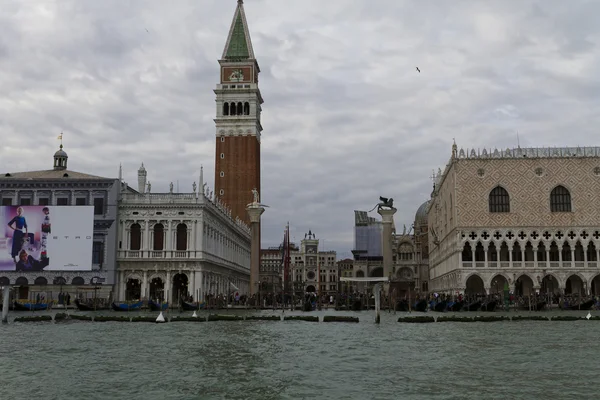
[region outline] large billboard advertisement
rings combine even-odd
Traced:
[[[94,221],[94,208],[90,206],[1,206],[0,211],[0,271],[19,271],[28,272],[51,271],[84,271],[91,270],[92,264],[93,231]]]

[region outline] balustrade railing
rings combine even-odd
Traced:
[[[507,269],[511,268],[534,269],[538,268],[546,269],[548,268],[552,269],[573,268],[573,264],[576,269],[593,268],[599,268],[600,264],[596,261],[586,262],[577,261],[573,263],[571,261],[555,262],[550,262],[548,267],[548,263],[545,261],[540,261],[536,262],[530,261],[524,262],[518,261],[514,261],[511,263],[507,261],[495,262],[497,261],[488,261],[487,268],[498,268]],[[462,268],[485,268],[487,263],[478,261],[477,262],[467,261],[462,261]]]
[[[210,253],[210,252],[190,250],[185,251],[177,250],[119,250],[117,255],[119,259],[135,260],[156,259],[198,259],[202,258],[202,259],[234,269],[247,272],[251,266],[242,265],[232,261]]]

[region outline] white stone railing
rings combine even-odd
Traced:
[[[189,259],[206,261],[235,270],[245,273],[249,272],[250,264],[250,259],[247,260],[247,265],[239,264],[203,251],[191,251],[169,250],[158,251],[154,250],[142,250],[138,251],[128,250],[119,250],[117,255],[119,260],[124,261],[141,261],[163,259],[161,260],[172,259]]]
[[[122,194],[121,202],[125,204],[129,203],[138,204],[169,204],[176,203],[185,204],[202,202],[202,200],[196,193],[147,193],[143,194],[127,193]]]
[[[530,269],[544,269],[549,268],[551,269],[572,268],[573,264],[571,261],[555,262],[550,262],[548,267],[548,263],[546,261],[532,262],[523,262],[519,261],[509,262],[504,261],[499,263],[495,261],[487,263],[487,268],[497,268],[499,264],[500,268],[505,269],[513,268]],[[595,261],[587,262],[576,261],[578,262],[574,262],[574,267],[578,269],[593,268],[598,268],[599,263]],[[486,268],[486,263],[478,261],[474,263],[471,261],[462,261],[462,268]]]

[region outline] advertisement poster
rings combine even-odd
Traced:
[[[94,210],[93,206],[1,206],[0,211],[0,271],[19,271],[26,272],[49,271],[89,271],[92,267],[92,248],[93,242]]]

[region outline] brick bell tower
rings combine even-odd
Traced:
[[[217,107],[216,129],[215,193],[232,211],[232,216],[251,224],[245,207],[253,201],[252,189],[256,188],[261,194],[260,163],[260,140],[262,128],[260,121],[262,99],[258,84],[259,66],[254,55],[243,5],[243,0],[238,0],[232,23],[220,63],[220,82],[215,90]]]

